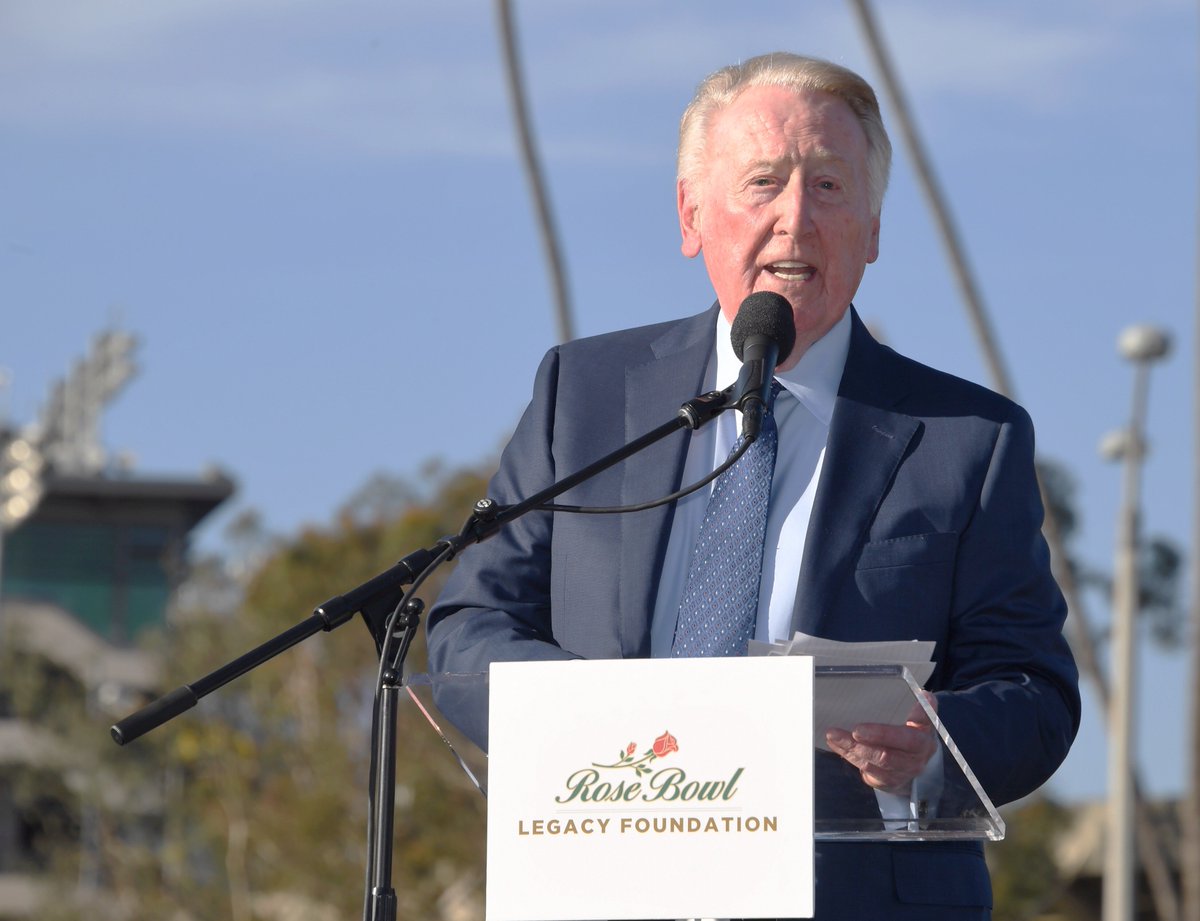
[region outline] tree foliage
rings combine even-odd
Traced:
[[[1139,616],[1149,638],[1163,650],[1180,649],[1183,639],[1185,613],[1182,598],[1183,559],[1180,549],[1169,539],[1160,535],[1150,535],[1140,539],[1138,553],[1138,580]],[[1043,459],[1038,462],[1039,475],[1045,485],[1048,503],[1054,511],[1069,549],[1079,525],[1078,504],[1074,480],[1066,469],[1057,463]],[[1105,606],[1110,605],[1113,593],[1113,579],[1110,571],[1086,563],[1075,552],[1065,561],[1079,585],[1097,594]],[[1103,628],[1097,631],[1097,640],[1107,641],[1110,630]]]
[[[1059,838],[1070,825],[1070,810],[1047,797],[1037,796],[1006,817],[1007,832],[1005,840],[999,844],[987,846],[987,856],[993,887],[994,921],[1026,921],[1046,917],[1075,917],[1062,911],[1071,904],[1063,897],[1069,881],[1062,880],[1055,857],[1055,848]]]
[[[63,840],[58,851],[98,862],[93,875],[114,908],[113,916],[131,919],[291,919],[319,921],[358,917],[363,904],[371,718],[377,663],[374,643],[360,617],[341,629],[315,635],[203,699],[199,706],[122,749],[112,745],[93,713],[86,735],[68,727],[71,738],[88,738],[87,762],[103,766],[105,778],[77,798],[91,811],[97,848]],[[474,500],[484,495],[485,480],[470,470],[443,477],[423,500],[410,490],[401,511],[376,481],[371,485],[380,514],[361,498],[329,528],[313,528],[277,545],[245,576],[235,610],[218,609],[231,593],[220,583],[187,592],[188,609],[179,611],[159,642],[168,687],[193,682],[308,617],[315,606],[388,568],[399,558],[461,528]],[[485,803],[415,706],[400,706],[394,874],[401,918],[481,917]],[[100,787],[138,801],[144,821],[132,821],[128,805],[108,802]],[[95,905],[55,908],[55,918],[96,917]],[[424,669],[423,644],[417,642],[408,672]],[[443,572],[426,583],[421,595],[432,600],[444,577]],[[65,879],[79,878],[78,860],[60,865]],[[456,737],[459,750],[471,745]]]

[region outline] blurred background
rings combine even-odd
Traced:
[[[1036,422],[1041,463],[1062,531],[1060,566],[1077,585],[1073,642],[1087,638],[1101,680],[1113,680],[1114,574],[1135,559],[1132,731],[1125,749],[1151,810],[1162,868],[1136,877],[1138,917],[1200,919],[1200,892],[1189,897],[1179,830],[1195,812],[1189,607],[1196,504],[1197,4],[1188,0],[1011,0],[1003,5],[904,0],[876,4],[872,45],[860,3],[561,0],[330,3],[326,0],[0,0],[0,369],[4,507],[0,597],[0,918],[352,918],[361,903],[366,743],[375,649],[359,623],[310,640],[128,749],[112,745],[106,727],[148,698],[198,677],[306,616],[314,606],[461,525],[526,401],[539,357],[565,334],[580,336],[693,314],[713,301],[702,264],[680,255],[673,180],[677,120],[700,78],[724,64],[777,48],[828,58],[857,70],[878,88],[896,153],[877,263],[869,268],[855,305],[878,334],[903,354],[1013,394]],[[1110,750],[1101,691],[1085,678],[1085,721],[1071,757],[1039,797],[1010,819],[1010,840],[996,848],[997,918],[1098,916]],[[483,803],[431,732],[415,724],[398,800],[397,865],[402,916],[482,918]],[[561,270],[554,284],[519,136],[502,37],[506,12]],[[917,156],[900,131],[907,114],[959,249],[952,260]],[[963,277],[985,311],[1001,374],[964,306]],[[1162,338],[1148,353],[1120,337],[1135,324]],[[884,89],[887,59],[908,110]]]

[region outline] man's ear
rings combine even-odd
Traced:
[[[701,252],[702,242],[698,197],[687,180],[681,179],[677,181],[677,205],[682,239],[681,250],[686,257],[693,258]]]

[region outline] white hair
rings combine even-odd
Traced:
[[[701,83],[681,118],[677,164],[677,179],[689,182],[695,181],[703,172],[708,129],[714,115],[729,105],[748,88],[762,86],[779,86],[799,91],[814,91],[828,93],[844,101],[856,115],[865,132],[868,148],[867,156],[868,192],[872,212],[876,217],[880,213],[890,171],[891,144],[882,120],[876,95],[868,83],[853,71],[827,61],[784,52],[776,52],[751,58],[743,63],[722,68],[708,77]]]

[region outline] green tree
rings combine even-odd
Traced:
[[[1055,859],[1055,848],[1059,838],[1070,826],[1070,809],[1056,803],[1053,799],[1039,795],[1006,816],[1006,839],[998,845],[988,845],[987,858],[993,881],[994,921],[1031,921],[1044,917],[1076,918],[1063,908],[1070,905],[1063,897],[1069,881],[1063,879]]]
[[[71,738],[87,738],[86,763],[97,767],[53,848],[65,892],[82,876],[81,854],[97,864],[88,871],[114,917],[133,919],[224,919],[254,921],[286,917],[323,921],[359,917],[363,901],[371,711],[377,666],[374,642],[360,617],[341,629],[316,635],[203,699],[199,706],[121,749],[107,739],[107,722],[77,705],[60,707]],[[163,657],[168,688],[195,680],[306,618],[315,606],[390,567],[399,558],[459,529],[486,484],[480,472],[445,474],[423,495],[411,489],[399,514],[386,490],[373,480],[371,502],[360,499],[329,528],[314,528],[274,545],[232,590],[212,565],[199,567],[200,584],[183,593],[187,607],[175,612],[170,629],[155,641]],[[483,799],[415,706],[400,707],[394,876],[401,917],[446,918],[481,916],[485,807]],[[45,918],[96,918],[97,907],[63,900]],[[427,582],[420,595],[432,600],[445,577],[444,571]],[[91,829],[96,847],[70,840],[75,828]],[[411,654],[409,672],[424,670],[423,641]],[[91,719],[85,735],[77,723]],[[455,736],[460,751],[471,745]]]

